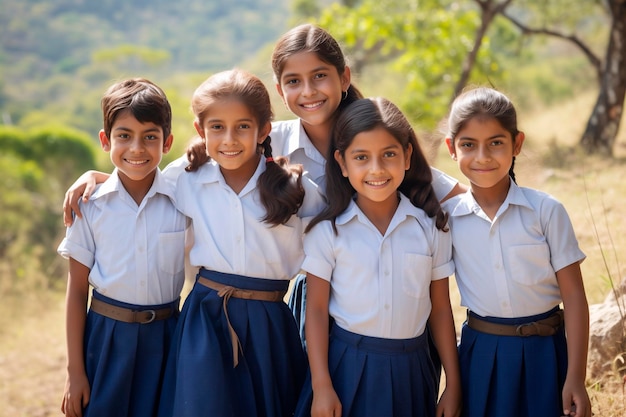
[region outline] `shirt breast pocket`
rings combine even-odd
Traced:
[[[419,299],[429,297],[430,293],[430,289],[432,266],[432,257],[413,253],[406,253],[403,260],[402,281],[403,289],[406,294],[412,297]]]
[[[174,275],[184,271],[184,255],[185,231],[179,231],[181,232],[159,233],[158,258],[158,263],[159,269],[168,274]]]
[[[546,241],[538,244],[520,245],[510,247],[507,252],[509,264],[509,271],[513,280],[518,283],[523,285],[530,286],[554,280],[555,274],[550,261],[550,250]]]

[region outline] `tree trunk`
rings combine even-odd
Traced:
[[[610,32],[610,37],[607,49],[598,98],[580,142],[586,153],[612,156],[614,145],[619,128],[623,111],[624,102],[626,95],[626,0],[609,0],[609,5],[612,16],[612,22]]]

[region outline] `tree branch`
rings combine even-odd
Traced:
[[[591,50],[587,45],[574,35],[567,35],[553,30],[542,28],[530,28],[515,18],[509,15],[503,10],[500,14],[507,19],[520,29],[524,35],[530,35],[536,34],[541,35],[545,35],[559,38],[570,42],[577,46],[583,53],[596,71],[598,82],[602,81],[602,60],[597,56]]]

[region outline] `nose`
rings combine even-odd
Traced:
[[[491,154],[490,149],[486,146],[482,145],[484,146],[479,146],[476,159],[479,161],[487,161],[491,160]]]
[[[303,86],[302,95],[306,97],[314,95],[316,93],[316,89],[312,81],[305,81]]]
[[[130,144],[130,148],[131,152],[138,153],[142,152],[144,148],[143,146],[143,142],[142,138],[138,137],[134,137],[136,138],[133,138]]]
[[[371,160],[370,167],[370,172],[374,173],[378,173],[384,171],[384,165],[382,159],[381,159],[377,157],[373,157]]]
[[[225,132],[225,133],[223,137],[223,143],[230,145],[236,143],[236,136],[234,131],[229,129]]]

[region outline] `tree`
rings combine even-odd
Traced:
[[[543,27],[532,27],[503,10],[502,15],[512,22],[526,35],[543,35],[556,37],[574,44],[584,55],[595,70],[598,78],[599,90],[597,99],[579,143],[587,154],[597,154],[607,156],[612,156],[616,137],[620,126],[626,94],[626,0],[605,0],[606,10],[610,20],[610,27],[604,61],[595,54],[592,49],[574,34],[567,34],[560,30],[550,29]]]

